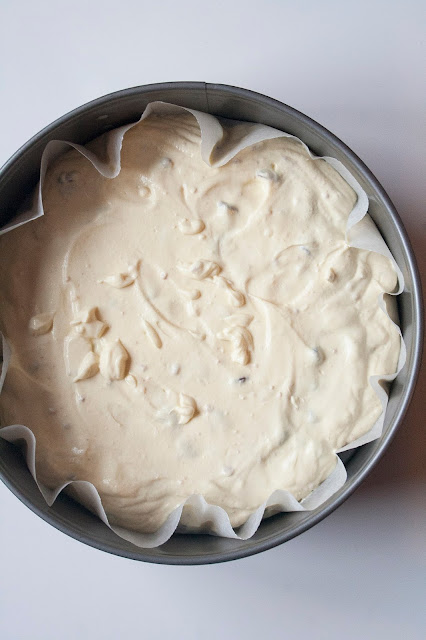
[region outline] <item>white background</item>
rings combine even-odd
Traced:
[[[354,2],[261,0],[231,1],[75,1],[61,2],[0,0],[0,107],[1,113],[0,164],[38,130],[69,110],[103,94],[133,85],[175,80],[198,80],[231,84],[253,89],[284,101],[324,124],[355,150],[377,176],[394,201],[409,232],[423,271],[425,263],[425,127],[426,97],[424,88],[425,4],[419,0]],[[424,611],[426,567],[422,435],[424,406],[419,388],[414,403],[391,449],[364,487],[332,516],[296,540],[258,556],[223,565],[182,568],[141,564],[92,550],[56,531],[23,506],[4,486],[0,485],[0,554],[1,570],[0,605],[0,637],[4,640],[124,639],[128,638],[206,640],[234,638],[299,639],[368,638],[413,639],[424,637],[426,622]]]

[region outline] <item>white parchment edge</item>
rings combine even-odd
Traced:
[[[289,137],[299,141],[314,159],[325,160],[349,183],[359,197],[348,219],[347,230],[347,241],[352,246],[377,252],[391,259],[398,276],[398,290],[392,295],[397,295],[404,290],[403,276],[381,235],[368,214],[368,197],[357,181],[341,162],[334,158],[314,156],[303,142],[296,137],[265,125],[222,120],[222,124],[217,118],[209,114],[162,102],[154,102],[149,104],[137,122],[115,129],[108,134],[106,160],[102,160],[85,147],[71,142],[53,140],[47,144],[42,156],[40,171],[40,181],[31,208],[15,217],[13,221],[0,230],[0,235],[43,215],[42,186],[49,163],[71,147],[86,157],[105,178],[115,178],[121,170],[120,158],[124,133],[152,113],[167,114],[189,111],[196,119],[201,129],[201,152],[204,162],[213,167],[219,167],[225,164],[242,149],[267,139]],[[36,439],[31,430],[23,425],[10,425],[0,429],[0,437],[12,443],[26,442],[26,461],[29,469],[48,505],[52,505],[63,488],[69,487],[69,492],[97,516],[119,536],[139,547],[152,548],[160,545],[167,541],[179,526],[179,531],[199,531],[229,538],[248,539],[255,533],[268,507],[270,512],[313,510],[325,502],[345,484],[347,477],[346,470],[340,458],[336,455],[336,467],[324,482],[302,501],[298,502],[290,492],[278,489],[248,519],[236,532],[232,527],[228,515],[222,507],[208,504],[201,495],[193,495],[172,512],[159,530],[151,534],[145,534],[110,525],[97,490],[89,481],[71,481],[52,490],[42,485],[37,479],[35,464]],[[370,383],[380,400],[383,410],[378,420],[367,433],[344,447],[340,451],[351,449],[381,437],[388,397],[379,380],[393,381],[405,363],[406,353],[404,341],[398,326],[401,339],[401,349],[396,373],[370,377]],[[11,353],[7,340],[2,335],[3,351],[3,364],[0,379],[0,393],[3,386]],[[186,521],[191,526],[179,525],[184,508]],[[386,310],[382,294],[377,302],[386,314]],[[227,139],[228,124],[231,128],[230,145]],[[219,157],[216,161],[212,160],[213,152]]]

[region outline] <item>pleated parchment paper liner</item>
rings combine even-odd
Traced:
[[[0,428],[0,436],[11,443],[25,440],[27,465],[48,505],[52,505],[60,492],[66,487],[68,492],[94,513],[119,536],[139,547],[153,548],[167,541],[179,525],[183,507],[187,516],[190,509],[191,532],[199,530],[228,538],[248,539],[255,533],[263,517],[277,512],[302,511],[315,509],[327,500],[344,485],[347,478],[346,470],[340,458],[336,455],[336,467],[327,479],[300,503],[287,491],[277,489],[248,519],[236,532],[232,527],[228,516],[222,507],[208,504],[201,495],[193,495],[171,513],[164,524],[157,532],[150,534],[139,533],[109,524],[99,494],[93,485],[86,481],[70,481],[52,490],[42,485],[37,479],[35,464],[36,439],[30,428],[22,425],[12,425]],[[203,159],[209,166],[216,167],[224,165],[241,150],[260,141],[280,137],[293,137],[309,151],[304,143],[295,137],[264,125],[223,120],[208,114],[161,102],[153,102],[147,106],[140,120],[153,113],[166,114],[188,111],[196,118],[201,130],[201,151]],[[101,159],[83,146],[63,141],[52,141],[48,143],[42,155],[39,184],[32,207],[16,217],[0,231],[1,234],[43,215],[42,186],[48,165],[59,155],[73,148],[86,157],[105,178],[114,178],[119,174],[121,149],[124,135],[137,122],[113,130],[108,135],[106,157]],[[323,157],[350,185],[358,196],[356,204],[349,216],[347,226],[347,241],[351,246],[378,252],[391,259],[398,275],[398,290],[394,295],[401,293],[404,287],[403,276],[379,232],[368,215],[368,196],[342,163],[333,158]],[[370,431],[355,441],[345,446],[341,451],[358,447],[381,436],[388,397],[379,380],[392,381],[405,363],[406,352],[401,333],[401,350],[396,374],[371,377],[369,382],[377,394],[382,405],[382,413]],[[6,340],[2,335],[3,349],[3,365],[0,381],[0,392],[6,375],[11,352]],[[386,314],[383,295],[377,301]],[[189,530],[180,524],[179,531]]]

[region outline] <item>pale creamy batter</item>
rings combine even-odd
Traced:
[[[200,130],[192,114],[149,117],[125,134],[122,151],[122,170],[116,179],[105,179],[78,152],[71,151],[52,164],[43,186],[44,216],[0,237],[1,325],[13,353],[0,401],[2,424],[22,423],[31,428],[37,439],[36,462],[38,478],[50,488],[73,479],[89,480],[97,488],[111,523],[142,531],[155,531],[189,495],[199,494],[228,511],[232,526],[239,526],[276,489],[287,489],[300,501],[334,470],[336,450],[369,430],[381,412],[380,402],[369,384],[369,376],[395,372],[400,346],[398,331],[378,304],[379,294],[396,289],[396,275],[390,261],[380,255],[348,247],[345,238],[346,221],[357,197],[351,188],[325,160],[312,160],[299,142],[286,138],[266,141],[246,149],[221,168],[210,168],[200,157]],[[105,142],[101,138],[90,146],[101,152]]]

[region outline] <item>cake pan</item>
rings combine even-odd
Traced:
[[[414,255],[402,223],[392,203],[381,185],[359,158],[343,143],[325,128],[291,107],[256,92],[225,85],[196,82],[173,82],[135,87],[104,96],[72,111],[44,129],[19,149],[3,167],[0,174],[0,226],[11,220],[24,199],[34,188],[38,180],[41,156],[45,146],[51,139],[62,139],[83,144],[110,129],[136,120],[149,102],[159,100],[173,103],[221,116],[266,124],[301,138],[315,154],[335,157],[345,165],[364,188],[370,200],[369,213],[380,230],[404,275],[406,288],[398,298],[400,321],[407,349],[407,363],[391,386],[383,433],[380,439],[341,455],[347,468],[348,479],[344,486],[322,506],[313,511],[279,514],[263,521],[253,537],[245,541],[221,538],[208,535],[175,535],[166,543],[155,549],[141,549],[118,537],[95,516],[62,493],[52,507],[48,507],[37,487],[18,448],[0,438],[0,477],[13,493],[25,504],[47,522],[75,539],[104,551],[136,560],[168,564],[206,564],[237,559],[263,551],[289,540],[316,524],[338,507],[359,485],[379,460],[401,422],[413,392],[421,358],[423,330],[421,288]]]

